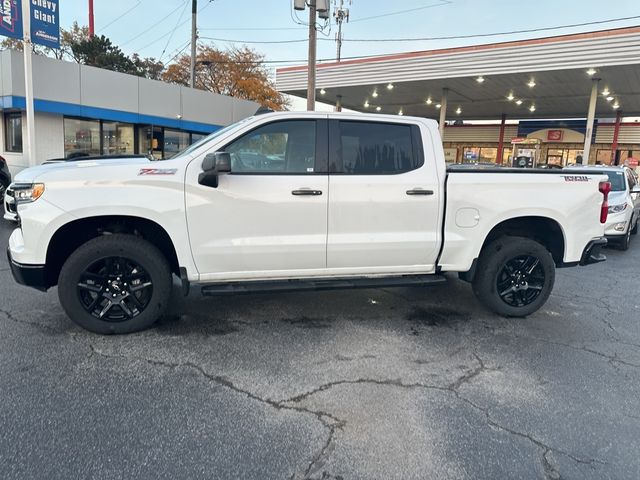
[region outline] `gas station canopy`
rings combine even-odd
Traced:
[[[617,111],[623,111],[625,116],[640,116],[640,26],[595,32],[457,48],[416,52],[317,64],[317,100],[329,103],[336,103],[353,110],[438,118],[446,107],[446,120],[497,120],[504,115],[512,119],[586,118],[592,93],[597,89],[596,116],[608,118],[615,116]],[[276,82],[279,91],[306,98],[307,66],[278,68]]]

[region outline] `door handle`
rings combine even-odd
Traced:
[[[418,188],[406,191],[406,194],[411,196],[418,195],[422,195],[427,196],[434,195],[434,191],[432,190],[427,190]]]
[[[295,196],[318,196],[322,195],[322,191],[320,190],[314,190],[305,188],[301,188],[301,189],[294,190],[290,193]]]

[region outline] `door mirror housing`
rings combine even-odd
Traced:
[[[640,184],[637,184],[639,185],[635,185],[631,190],[630,193],[635,194],[640,194]]]
[[[202,163],[203,172],[199,175],[198,182],[202,185],[217,188],[218,186],[219,175],[229,173],[231,172],[231,158],[229,153],[225,152],[214,152],[206,155]]]

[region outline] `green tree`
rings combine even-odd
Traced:
[[[136,53],[134,53],[131,59],[137,71],[136,75],[154,80],[162,80],[162,76],[166,67],[162,62],[158,61],[154,58],[142,58]]]
[[[106,37],[103,35],[83,39],[71,45],[71,54],[74,60],[78,63],[123,73],[133,74],[137,74],[137,70],[136,66],[132,60],[122,52],[120,48],[115,45]]]

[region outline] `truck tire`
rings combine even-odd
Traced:
[[[482,249],[478,262],[477,273],[473,281],[473,290],[478,299],[490,309],[500,315],[510,317],[524,317],[535,312],[544,305],[551,293],[555,280],[555,264],[551,254],[542,244],[528,238],[513,236],[504,236],[493,241]]]
[[[130,333],[146,329],[155,323],[166,311],[172,290],[172,280],[170,267],[165,257],[154,245],[134,235],[114,234],[99,237],[91,240],[78,248],[65,262],[60,272],[58,284],[58,293],[61,304],[70,319],[80,326],[92,332],[105,335]]]

